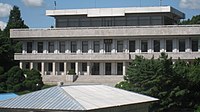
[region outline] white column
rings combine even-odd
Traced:
[[[116,72],[117,68],[116,67],[116,63],[114,62],[112,63],[111,64],[111,75],[116,75],[117,73]]]
[[[166,50],[165,45],[166,47],[165,43],[165,39],[161,39],[160,42],[160,52],[165,52],[165,48]]]
[[[198,52],[200,52],[200,39],[198,39]]]
[[[123,49],[124,53],[128,53],[128,47],[129,43],[128,45],[129,41],[127,39],[123,41]]]
[[[176,39],[171,40],[174,42],[172,42],[173,46],[173,52],[178,52],[178,48],[179,50],[178,45],[178,40]]]
[[[123,75],[126,75],[126,62],[123,62]]]
[[[82,41],[77,41],[77,52],[75,53],[82,53]]]
[[[148,39],[147,41],[148,45],[148,51],[146,52],[150,53],[154,52],[153,45],[153,40],[152,39]]]
[[[90,40],[88,42],[88,53],[93,53],[93,42],[94,41]]]
[[[22,50],[23,48],[22,53],[27,53],[27,42],[25,40],[23,43],[23,47]]]
[[[104,68],[105,63],[100,63],[100,75],[105,75],[105,71],[104,73],[105,70],[105,66]]]
[[[91,75],[90,69],[91,63],[89,62],[87,62],[87,75]]]
[[[43,53],[48,53],[48,42],[46,41],[43,42],[44,46],[43,44],[44,50],[43,48]]]
[[[186,40],[185,38],[185,52],[191,52],[191,43],[190,45],[191,41],[190,43],[191,39],[187,38]]]
[[[33,62],[30,62],[30,70],[33,69]]]
[[[71,42],[69,41],[65,41],[65,53],[70,53],[71,51]]]
[[[37,44],[36,41],[31,42],[33,43],[33,49],[32,53],[34,54],[38,52],[36,50],[38,49],[36,48]]]
[[[53,65],[52,69],[53,67],[53,75],[56,75],[56,70],[55,66],[56,68],[56,63],[54,61],[52,65]]]
[[[141,46],[140,41],[141,40],[137,39],[135,41],[135,51],[136,53],[140,53],[141,51]]]
[[[23,63],[20,61],[19,65],[20,69],[23,69]]]
[[[117,40],[113,39],[112,44],[112,48],[111,53],[116,53],[117,51]]]
[[[76,75],[79,75],[79,65],[77,61],[75,64],[75,71]]]
[[[68,74],[67,73],[67,64],[68,63],[64,62],[64,75]]]
[[[44,74],[44,62],[41,62],[41,72],[43,76]]]
[[[54,41],[54,53],[59,53],[59,41]]]
[[[102,40],[104,39],[100,40],[100,53],[105,53],[104,46],[104,40]]]

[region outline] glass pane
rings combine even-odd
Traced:
[[[154,40],[154,52],[160,52],[160,40]]]
[[[43,42],[38,42],[38,53],[43,53]]]
[[[192,50],[193,52],[197,52],[198,50],[198,40],[192,40]]]
[[[166,40],[166,52],[172,52],[173,45],[172,40]]]
[[[129,52],[135,52],[135,41],[133,40],[131,41],[129,41]]]
[[[117,52],[123,52],[123,41],[117,41]]]
[[[179,52],[185,52],[185,40],[183,39],[181,40],[179,40]]]
[[[141,43],[141,52],[147,52],[148,46],[147,40],[142,40]]]

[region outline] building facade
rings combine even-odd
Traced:
[[[153,56],[157,59],[161,52],[165,52],[174,59],[178,59],[179,58],[187,60],[192,60],[200,56],[200,25],[177,25],[178,21],[186,16],[181,12],[169,6],[162,6],[160,7],[141,7],[119,8],[106,8],[84,9],[58,10],[47,10],[45,15],[55,17],[55,28],[41,29],[11,29],[11,38],[17,40],[21,41],[23,45],[22,52],[15,54],[15,60],[20,60],[20,67],[30,69],[34,68],[40,71],[43,77],[44,82],[53,82],[66,81],[66,76],[70,70],[74,70],[76,74],[83,78],[98,77],[97,80],[101,80],[103,76],[112,80],[117,77],[121,80],[125,74],[129,63],[134,59],[136,55],[142,55],[146,58],[150,58]]]

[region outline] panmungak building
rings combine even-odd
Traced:
[[[45,15],[55,17],[55,28],[39,29],[12,29],[10,33],[12,39],[20,41],[23,43],[23,48],[21,53],[15,53],[15,60],[20,60],[20,67],[30,69],[35,68],[41,72],[44,82],[67,82],[68,71],[73,69],[78,76],[77,82],[115,83],[123,79],[123,75],[125,75],[129,63],[134,59],[136,55],[141,55],[147,58],[153,57],[158,58],[161,52],[165,52],[174,59],[178,59],[179,58],[187,60],[192,60],[200,56],[200,26],[196,25],[177,25],[178,20],[185,18],[185,14],[172,7],[168,6],[161,6],[159,7],[140,7],[118,8],[105,8],[83,9],[52,10],[47,10]]]

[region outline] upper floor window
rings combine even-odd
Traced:
[[[83,41],[82,44],[82,51],[83,53],[87,53],[88,51],[88,41]]]
[[[179,52],[185,52],[185,41],[186,40],[183,39],[179,40]]]
[[[123,52],[123,41],[117,41],[117,52]]]
[[[154,52],[160,52],[160,40],[154,40]]]
[[[77,45],[76,41],[71,41],[71,53],[76,53],[77,49]]]
[[[48,45],[48,53],[54,53],[54,42],[49,42]]]
[[[27,42],[27,53],[32,53],[32,42]]]
[[[59,44],[59,52],[61,53],[65,53],[65,41],[60,41]]]
[[[147,40],[141,40],[141,52],[147,52],[148,48],[148,44]]]
[[[129,41],[129,52],[135,52],[135,42],[136,41],[133,40]]]
[[[105,48],[105,52],[111,52],[112,39],[106,39],[104,40]]]
[[[38,53],[43,53],[43,42],[38,42],[38,51],[37,49]]]
[[[173,46],[172,40],[166,40],[166,52],[172,52]]]
[[[192,51],[194,52],[198,52],[198,40],[192,40]]]
[[[94,41],[94,51],[95,53],[99,52],[100,48],[100,42],[98,41]]]

